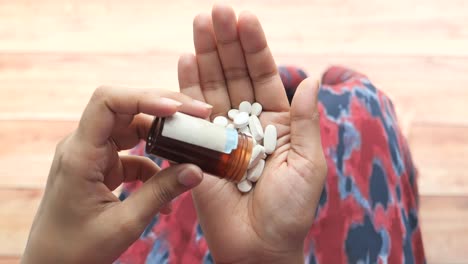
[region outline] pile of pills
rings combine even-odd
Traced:
[[[251,137],[254,143],[251,157],[247,172],[244,176],[241,182],[237,184],[239,191],[245,193],[249,192],[252,188],[252,183],[257,182],[262,174],[265,164],[265,160],[268,155],[275,151],[277,142],[277,131],[275,125],[267,125],[264,131],[260,122],[259,117],[262,111],[262,105],[256,102],[252,104],[248,101],[244,101],[239,104],[239,109],[231,109],[228,113],[228,118],[221,116],[214,118],[213,123],[224,127],[234,128],[243,133]]]

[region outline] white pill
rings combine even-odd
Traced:
[[[239,112],[240,111],[236,109],[232,109],[228,111],[228,117],[232,120],[234,120],[235,116],[237,116]]]
[[[252,188],[252,183],[248,180],[244,180],[240,182],[237,185],[238,190],[241,192],[245,193],[249,192]]]
[[[256,102],[252,104],[251,111],[251,115],[259,116],[261,114],[262,110],[262,105],[257,102]]]
[[[249,114],[251,113],[251,109],[252,105],[248,101],[244,101],[240,103],[239,108],[239,112],[245,112]]]
[[[234,129],[234,124],[231,123],[229,124],[225,127],[230,128]]]
[[[246,132],[243,134],[247,135],[252,139],[254,146],[258,144],[257,142],[250,132]]]
[[[251,115],[249,118],[249,127],[252,134],[254,138],[258,141],[260,141],[264,136],[264,134],[262,126],[260,122],[260,121],[256,115]]]
[[[260,177],[261,176],[264,169],[265,163],[265,161],[261,159],[260,159],[258,163],[252,168],[248,170],[247,175],[247,179],[252,182],[257,182]]]
[[[240,112],[234,119],[234,126],[237,128],[242,128],[248,125],[249,119],[249,114],[245,112]]]
[[[228,125],[228,121],[226,117],[222,116],[218,116],[214,118],[213,123],[220,126],[225,127]]]
[[[249,128],[249,126],[246,126],[241,128],[240,127],[239,132],[250,135],[251,136],[252,136],[251,132]]]
[[[273,153],[276,147],[277,141],[277,131],[275,126],[273,125],[268,125],[265,130],[263,141],[263,143],[265,150],[266,153],[269,154]]]
[[[248,170],[249,169],[255,166],[261,160],[262,160],[265,153],[264,147],[260,145],[255,145],[252,151],[250,162],[248,166]]]

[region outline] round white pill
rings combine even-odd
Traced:
[[[263,139],[263,143],[265,150],[266,153],[269,154],[273,153],[276,148],[277,140],[277,131],[275,126],[273,125],[268,125],[265,129],[264,137]]]
[[[238,190],[241,192],[245,193],[249,192],[252,188],[252,183],[248,180],[244,180],[240,182],[237,185]]]
[[[256,102],[252,104],[251,111],[251,115],[259,116],[261,114],[262,110],[262,105],[257,102]]]
[[[249,114],[246,112],[240,112],[234,119],[234,126],[237,128],[242,128],[248,125],[249,119]]]
[[[265,163],[265,161],[261,159],[260,159],[258,163],[252,168],[248,170],[247,175],[247,179],[252,182],[257,182],[258,180],[261,176],[264,169]]]
[[[235,129],[234,124],[231,123],[229,124],[225,127],[230,128],[234,129],[234,127]]]
[[[260,121],[256,115],[251,115],[249,118],[249,127],[252,134],[254,138],[258,141],[260,141],[264,136],[264,134],[262,126],[260,122]]]
[[[260,145],[255,145],[252,151],[250,162],[248,166],[248,170],[249,169],[257,165],[258,162],[262,159],[265,153],[264,147]]]
[[[218,116],[214,118],[213,123],[220,126],[225,127],[228,125],[228,121],[226,117],[222,116]]]
[[[239,108],[239,112],[245,112],[249,114],[251,113],[251,107],[252,107],[251,103],[247,101],[244,101],[240,103]]]
[[[228,117],[232,120],[234,120],[235,116],[237,116],[237,115],[239,112],[240,111],[236,109],[232,109],[228,111]]]

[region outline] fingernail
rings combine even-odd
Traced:
[[[213,106],[204,102],[197,100],[194,99],[193,102],[195,105],[203,106],[201,107],[209,108],[209,109],[213,108]]]
[[[203,177],[201,170],[197,167],[192,165],[193,166],[188,166],[185,168],[178,174],[177,179],[179,183],[189,188],[190,188],[194,187],[200,183]]]
[[[159,99],[160,101],[160,103],[165,104],[170,106],[174,106],[178,107],[182,105],[182,103],[178,101],[168,98],[163,97]]]

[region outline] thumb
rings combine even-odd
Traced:
[[[288,158],[298,162],[301,157],[303,161],[313,165],[312,168],[326,167],[321,143],[319,117],[318,110],[318,100],[319,82],[311,78],[308,78],[300,83],[293,98],[291,109],[291,152],[290,150]]]
[[[122,219],[128,219],[131,215],[131,222],[139,226],[138,227],[145,228],[157,212],[166,204],[179,195],[191,189],[199,184],[203,178],[203,174],[200,168],[191,164],[183,164],[171,166],[161,171],[145,182],[141,188],[136,192],[132,194],[122,202],[121,206],[124,207],[119,210],[125,214]]]

